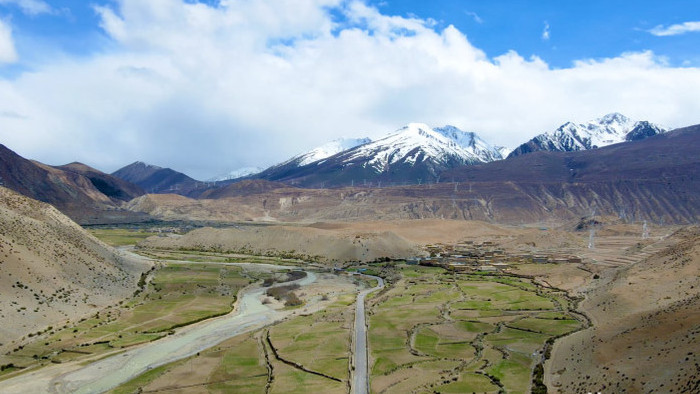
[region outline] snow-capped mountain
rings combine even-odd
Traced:
[[[300,167],[329,157],[346,150],[371,142],[371,139],[367,138],[341,138],[332,141],[306,152],[293,157],[290,159],[280,164],[281,166],[291,164]]]
[[[257,167],[243,167],[232,171],[226,174],[211,178],[206,181],[209,182],[214,182],[231,180],[249,176],[254,175],[264,170],[263,168]]]
[[[338,153],[372,141],[368,138],[340,138],[327,143],[295,156],[285,161],[270,168],[278,170],[287,170],[306,165],[326,158]],[[266,170],[258,167],[245,167],[221,176],[210,179],[209,181],[226,181],[246,177],[250,177]]]
[[[432,129],[428,125],[417,123],[412,123],[380,139],[345,152],[340,155],[347,162],[363,161],[363,166],[372,168],[378,173],[386,171],[390,166],[398,164],[413,165],[428,161],[441,166],[452,167],[451,163],[472,164],[497,160],[502,158],[496,149],[482,140],[473,133],[464,132],[453,126]]]
[[[618,113],[611,113],[600,118],[584,123],[567,122],[553,132],[541,134],[514,149],[507,157],[513,157],[532,152],[539,151],[577,151],[598,148],[609,145],[622,142],[641,139],[667,131],[660,126],[644,121],[636,121]]]
[[[294,182],[301,185],[317,186],[322,185],[351,185],[357,182],[386,182],[383,184],[400,183],[417,183],[437,180],[442,171],[462,165],[483,163],[504,158],[499,150],[480,139],[476,134],[465,132],[453,126],[448,126],[434,129],[424,124],[413,123],[373,141],[369,141],[320,159],[295,168],[290,168],[289,163],[300,163],[301,155],[262,172],[259,177],[269,180]]]
[[[513,149],[507,147],[501,146],[495,146],[496,150],[500,153],[501,157],[504,158],[508,157],[509,155],[513,150]]]

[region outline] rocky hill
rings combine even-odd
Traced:
[[[117,251],[94,238],[79,226],[50,205],[23,196],[0,186],[0,318],[3,322],[0,326],[0,352],[18,345],[27,334],[43,331],[50,326],[57,327],[82,316],[93,313],[100,309],[132,294],[135,289],[141,273],[149,268],[146,264],[121,256]]]

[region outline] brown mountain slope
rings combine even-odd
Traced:
[[[601,392],[653,392],[696,393],[700,391],[700,277],[700,227],[690,227],[672,235],[671,245],[646,259],[623,269],[607,271],[599,280],[601,284],[588,293],[580,306],[592,319],[593,327],[564,338],[557,342],[546,365],[549,387],[557,392],[574,393]]]
[[[144,193],[137,188],[86,166],[76,163],[57,168],[23,158],[4,146],[0,144],[0,186],[4,186],[28,197],[51,204],[79,223],[94,223],[142,220],[143,216],[121,209],[123,201]]]
[[[146,193],[141,188],[136,185],[97,170],[82,163],[75,162],[66,165],[55,167],[68,172],[73,172],[84,176],[89,179],[94,186],[101,192],[108,197],[114,200],[128,201]]]
[[[118,252],[94,238],[52,206],[25,197],[0,186],[0,320],[0,352],[19,344],[24,336],[44,329],[48,326],[57,326],[113,303],[133,293],[141,272],[147,269],[146,265],[120,256]]]
[[[231,197],[249,196],[255,194],[260,194],[279,189],[286,189],[291,188],[287,185],[279,182],[275,182],[264,180],[244,180],[239,182],[234,183],[221,187],[208,190],[201,194],[198,198],[205,199],[217,199]]]

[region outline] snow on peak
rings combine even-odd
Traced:
[[[327,158],[336,154],[355,147],[361,145],[371,142],[370,138],[339,138],[311,150],[292,159],[292,160],[299,159],[298,166],[302,166]]]
[[[611,113],[583,124],[577,124],[570,122],[566,123],[550,135],[560,142],[563,148],[570,147],[575,149],[561,149],[564,150],[579,150],[588,149],[605,146],[616,143],[624,142],[626,136],[635,126],[638,122],[619,113]]]
[[[613,112],[595,120],[596,123],[604,125],[616,124],[620,125],[621,124],[625,124],[634,123],[634,121],[622,114],[617,112]]]
[[[264,169],[257,167],[243,167],[232,171],[226,174],[211,178],[206,181],[209,182],[213,182],[230,180],[244,177],[257,174]]]
[[[648,136],[665,132],[664,128],[645,121],[637,121],[619,113],[615,112],[585,123],[566,122],[554,131],[538,135],[528,142],[515,149],[509,156],[514,156],[538,150],[555,151],[575,151],[592,149],[636,139],[646,138]]]
[[[475,134],[462,131],[453,126],[448,126],[434,129],[422,123],[411,123],[406,126],[372,142],[353,149],[347,160],[352,161],[361,159],[378,172],[382,172],[390,165],[400,162],[412,165],[429,160],[442,163],[454,160],[467,164],[492,161],[502,158],[501,154],[494,148],[479,138]]]

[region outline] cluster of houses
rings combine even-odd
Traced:
[[[521,254],[510,254],[499,248],[497,244],[491,241],[485,241],[478,243],[471,241],[466,241],[453,245],[436,244],[426,246],[426,250],[431,257],[408,259],[407,264],[417,264],[427,266],[436,266],[455,271],[467,271],[496,272],[507,271],[510,265],[529,263],[581,263],[581,258],[576,256],[520,253]]]

